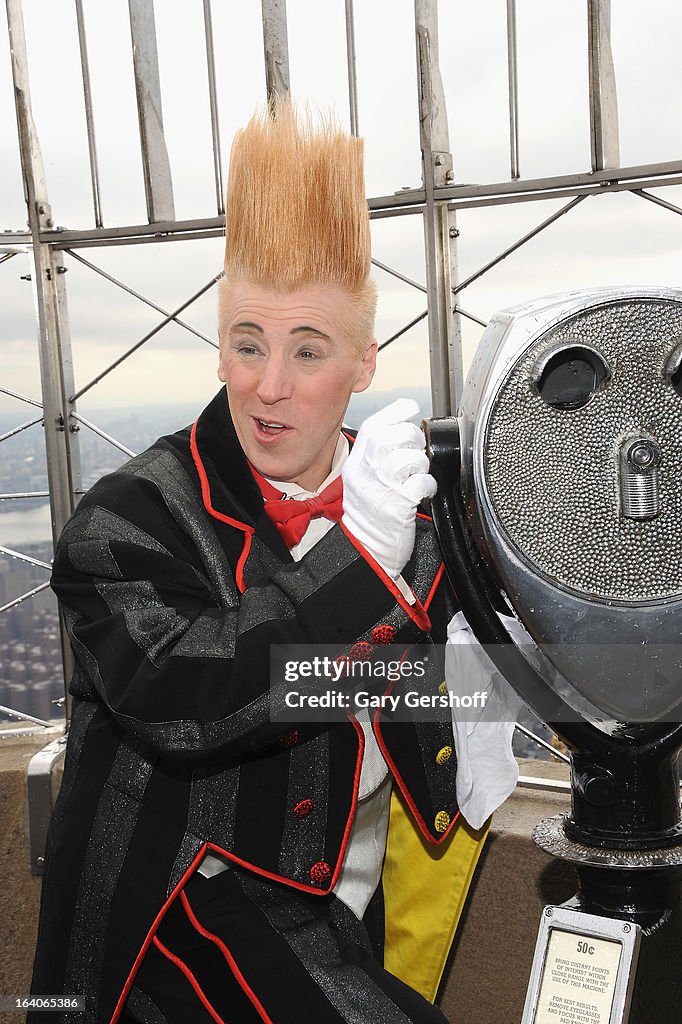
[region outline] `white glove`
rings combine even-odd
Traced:
[[[449,691],[461,696],[483,690],[487,695],[484,707],[477,711],[452,709],[453,725],[457,758],[456,790],[458,805],[465,819],[475,829],[480,829],[489,816],[514,790],[519,774],[511,744],[516,718],[523,704],[509,684],[497,670],[477,640],[463,614],[459,611],[448,624],[445,660],[446,683]],[[529,638],[516,619],[509,616],[499,615],[516,644],[528,643]]]
[[[343,490],[343,512],[342,523],[394,580],[398,579],[413,550],[416,535],[415,514],[421,500],[435,495],[437,487],[435,480],[429,473],[429,463],[425,451],[425,438],[420,428],[414,421],[420,416],[419,407],[413,399],[401,398],[365,420],[360,429],[350,454],[342,466]]]

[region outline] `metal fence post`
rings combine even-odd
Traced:
[[[512,181],[520,179],[519,158],[519,123],[518,100],[518,58],[516,12],[516,0],[507,0],[507,45],[508,67],[509,119],[510,147],[510,173]]]
[[[588,0],[588,45],[590,118],[592,167],[593,171],[619,167],[620,162],[619,143],[619,131],[616,82],[610,40],[611,0]]]
[[[438,61],[438,29],[436,0],[415,0],[420,132],[423,178],[425,194],[424,223],[432,403],[434,416],[450,415],[456,411],[462,389],[462,353],[460,316],[454,305],[453,291],[457,278],[456,246],[457,230],[454,213],[448,211],[447,203],[436,199],[434,189],[452,185],[454,181],[453,161],[450,153],[446,105]]]
[[[357,76],[357,68],[353,0],[345,0],[346,37],[347,69],[350,125],[351,133],[356,136],[359,134]]]
[[[70,357],[70,342],[60,255],[41,239],[41,233],[53,227],[42,160],[32,116],[23,18],[20,0],[7,0],[7,7],[22,173],[33,252],[33,286],[36,307],[45,438],[53,540],[55,544],[75,505],[75,491],[80,488],[80,471],[78,445],[69,428],[71,421],[67,400],[67,387],[73,379]],[[73,667],[71,650],[62,625],[62,648],[65,678],[69,680]]]
[[[289,62],[286,0],[261,0],[267,97],[269,103],[275,94],[287,94],[290,90]]]
[[[80,470],[78,454],[77,434],[70,432],[71,419],[67,401],[67,387],[73,384],[67,310],[61,255],[41,239],[41,234],[53,226],[39,144],[32,117],[23,15],[20,0],[7,0],[7,8],[16,109],[23,181],[33,253],[33,285],[37,316],[42,398],[53,538],[55,543],[74,507],[76,486],[80,487]],[[28,827],[32,874],[42,874],[45,838],[55,795],[56,781],[55,768],[63,753],[64,740],[57,740],[47,746],[31,759],[28,771]],[[73,658],[64,623],[60,613],[64,681],[70,679],[73,668]],[[70,714],[68,696],[65,713],[67,727]]]
[[[149,222],[173,221],[175,217],[173,190],[170,166],[164,131],[153,0],[128,0],[136,94],[148,218]]]

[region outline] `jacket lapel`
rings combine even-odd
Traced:
[[[264,510],[262,494],[254,478],[238,439],[228,406],[226,390],[222,389],[200,415],[195,424],[193,458],[202,483],[202,496],[205,508],[214,519],[219,538],[224,530],[231,526],[223,521],[227,518],[234,521],[233,526],[255,536],[283,563],[292,562],[291,555]]]

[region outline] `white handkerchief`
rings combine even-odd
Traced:
[[[511,744],[516,718],[523,703],[493,664],[475,637],[463,614],[459,611],[448,624],[445,663],[447,689],[460,697],[485,692],[486,699],[465,710],[452,708],[453,726],[458,762],[456,780],[456,791],[459,808],[469,824],[476,829],[480,828],[495,809],[501,805],[514,789],[518,778],[518,766],[512,752]],[[528,636],[514,617],[499,615],[516,644],[528,643]]]

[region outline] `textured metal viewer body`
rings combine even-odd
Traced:
[[[621,962],[608,1008],[580,979],[571,979],[550,949],[551,927],[545,922],[537,947],[523,1024],[548,1024],[549,1019],[588,1019],[600,1024],[677,1024],[682,990],[679,961],[682,944],[682,832],[678,756],[682,740],[679,624],[682,607],[680,453],[682,449],[682,399],[679,368],[682,357],[682,292],[669,289],[612,289],[552,296],[496,315],[487,329],[465,386],[460,418],[428,421],[425,426],[432,473],[438,481],[434,518],[446,567],[464,612],[489,657],[525,701],[570,744],[572,813],[539,823],[533,837],[545,851],[575,863],[579,892],[561,908],[544,908],[560,925],[555,933],[605,954],[609,942],[636,934],[640,949]],[[501,590],[547,659],[538,673],[500,623]],[[574,1016],[571,1006],[582,1006],[589,1016]]]
[[[682,290],[654,289],[613,289],[562,295],[498,313],[491,321],[470,371],[461,408],[462,484],[473,531],[530,634],[566,679],[605,716],[622,721],[657,721],[676,713],[682,676],[682,648],[679,644],[682,603],[682,400],[665,373],[682,341]],[[598,353],[609,373],[583,408],[556,409],[544,403],[537,386],[544,365],[554,355],[579,347]],[[620,450],[627,437],[650,436],[662,452],[659,469],[660,511],[653,518],[637,519],[623,515],[620,479]]]

